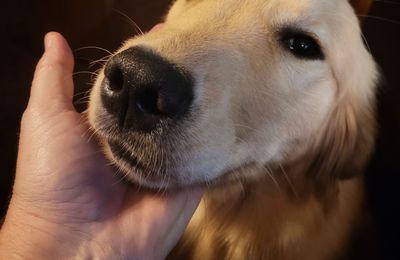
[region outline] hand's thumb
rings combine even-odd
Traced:
[[[73,85],[72,74],[74,63],[73,56],[70,48],[63,36],[58,33],[53,32],[47,34],[45,38],[45,52],[38,64],[36,68],[34,79],[32,84],[31,95],[28,107],[41,111],[54,112],[56,113],[67,110],[73,110],[72,100],[73,96]]]

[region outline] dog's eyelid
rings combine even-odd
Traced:
[[[278,39],[280,43],[285,49],[289,51],[298,58],[310,60],[324,60],[325,58],[321,42],[318,37],[315,33],[298,28],[294,27],[283,27],[279,30],[277,30]]]
[[[279,38],[281,39],[288,36],[299,35],[304,35],[310,37],[316,41],[320,46],[321,44],[321,42],[319,37],[318,34],[317,34],[312,31],[303,29],[298,27],[290,26],[283,26],[279,28],[281,29],[276,30],[276,32]]]

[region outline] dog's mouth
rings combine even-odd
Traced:
[[[207,186],[211,185],[216,186],[229,184],[237,182],[241,173],[255,167],[257,163],[251,162],[247,162],[234,167],[229,167],[221,171],[221,173],[212,178],[205,178],[206,174],[200,174],[204,178],[198,178],[194,177],[190,178],[185,175],[191,173],[183,171],[184,167],[177,165],[176,161],[184,158],[172,158],[157,156],[152,156],[150,152],[146,152],[146,148],[141,152],[134,149],[127,148],[122,141],[108,140],[107,145],[111,154],[110,158],[116,166],[122,170],[121,172],[125,180],[151,189],[178,189],[196,186]],[[183,151],[178,154],[184,154]]]
[[[123,162],[129,165],[130,168],[133,168],[141,170],[145,170],[143,163],[139,162],[139,161],[138,157],[128,150],[121,145],[116,142],[117,141],[112,141],[112,140],[108,142],[110,149],[111,152],[116,160]]]
[[[176,179],[172,171],[167,168],[163,158],[160,156],[151,156],[152,152],[138,151],[138,148],[134,149],[127,148],[125,144],[122,142],[114,140],[108,140],[107,145],[111,154],[109,156],[114,165],[121,170],[121,173],[126,181],[135,183],[148,188],[166,188],[178,186]]]

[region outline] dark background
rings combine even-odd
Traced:
[[[95,49],[78,49],[87,46],[97,46],[113,51],[120,45],[122,41],[136,33],[133,23],[125,15],[133,19],[145,32],[155,24],[161,21],[171,1],[167,0],[152,1],[148,0],[71,0],[67,1],[41,0],[36,1],[16,0],[2,3],[0,19],[0,48],[1,52],[0,77],[0,218],[5,212],[10,195],[15,167],[20,118],[28,100],[29,89],[35,65],[42,53],[42,38],[47,31],[55,30],[64,34],[69,41],[76,57],[76,105],[82,110],[85,106],[85,92],[91,87],[92,77],[87,71],[95,72],[99,64],[89,68],[90,62],[106,56],[106,52]],[[378,144],[367,174],[369,204],[372,210],[376,226],[376,235],[381,254],[380,259],[400,259],[400,151],[400,73],[400,1],[374,1],[368,17],[363,18],[363,29],[372,53],[381,67],[383,75],[383,82],[379,92],[379,133]]]

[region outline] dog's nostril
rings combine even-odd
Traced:
[[[138,91],[136,95],[136,105],[139,111],[143,113],[158,115],[162,114],[158,106],[159,100],[159,91],[153,88],[149,87],[148,87]]]
[[[117,66],[115,65],[107,69],[105,72],[105,74],[109,82],[108,87],[111,91],[118,92],[122,90],[123,89],[124,81],[124,76],[122,70]]]

